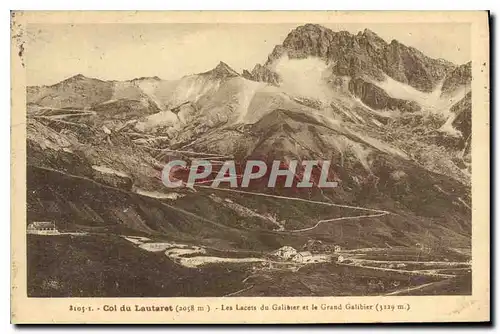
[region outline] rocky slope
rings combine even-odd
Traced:
[[[468,247],[470,243],[470,177],[471,63],[459,66],[446,61],[429,58],[417,50],[395,41],[388,43],[368,29],[355,35],[309,24],[294,29],[281,44],[273,49],[265,63],[240,75],[223,61],[209,71],[172,80],[162,80],[156,77],[120,81],[103,81],[78,75],[53,86],[28,87],[28,164],[33,177],[29,179],[29,210],[31,219],[47,219],[47,211],[53,219],[77,221],[89,226],[107,226],[122,230],[163,235],[172,233],[180,238],[206,238],[207,242],[240,249],[266,250],[288,244],[304,244],[304,236],[276,235],[268,223],[239,216],[230,210],[223,210],[202,191],[176,190],[184,198],[171,200],[148,195],[168,192],[159,180],[162,165],[170,158],[234,157],[241,163],[249,159],[311,159],[330,160],[340,187],[322,192],[291,193],[285,189],[252,189],[256,191],[303,197],[386,210],[393,214],[363,220],[363,239],[356,224],[346,224],[341,241],[337,230],[332,227],[310,233],[330,242],[338,241],[350,247],[390,245],[411,246],[425,242],[448,247]],[[242,204],[253,203],[251,209],[264,211],[276,209],[282,216],[293,211],[289,224],[299,229],[313,225],[312,212],[318,209],[284,202],[239,198]],[[333,215],[352,214],[334,210]],[[185,225],[177,227],[176,218]],[[205,231],[205,222],[212,226]]]

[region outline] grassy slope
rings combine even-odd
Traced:
[[[140,249],[120,237],[112,235],[102,235],[98,236],[52,236],[48,237],[28,236],[28,295],[34,297],[131,297],[146,296],[151,297],[174,296],[220,296],[241,289],[243,286],[241,282],[246,272],[245,265],[209,266],[200,270],[183,267],[174,263],[161,253],[151,253]]]

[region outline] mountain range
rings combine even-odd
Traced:
[[[372,247],[414,247],[418,243],[439,250],[470,249],[471,223],[471,63],[459,64],[429,57],[418,50],[394,40],[388,43],[368,28],[354,35],[345,31],[336,32],[317,24],[306,24],[291,31],[281,45],[276,45],[264,62],[240,74],[222,61],[211,70],[174,80],[146,77],[125,81],[100,80],[79,74],[50,86],[27,87],[28,221],[53,219],[66,228],[102,229],[118,234],[156,235],[228,250],[269,251],[288,244],[298,247],[312,238],[349,248]],[[284,231],[309,227],[326,216],[320,209],[272,198],[260,200],[213,189],[166,189],[159,179],[161,168],[173,156],[189,159],[203,157],[215,160],[234,157],[238,162],[256,158],[269,160],[312,159],[331,160],[339,188],[295,194],[286,189],[262,189],[254,186],[250,191],[285,196],[292,196],[378,210],[390,214],[343,223],[341,228],[326,225],[305,233],[277,233],[271,222],[236,212],[233,207],[215,202],[211,196],[224,196],[261,214],[272,213],[284,220]],[[352,215],[355,209],[337,209],[327,212],[332,216]]]

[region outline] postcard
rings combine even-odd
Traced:
[[[12,42],[12,140],[11,171],[12,216],[11,321],[17,324],[64,323],[220,324],[301,323],[482,322],[490,320],[489,39],[489,15],[488,11],[395,12],[162,11],[13,11],[11,20]]]

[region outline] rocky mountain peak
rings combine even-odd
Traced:
[[[71,79],[79,80],[87,78],[82,74],[77,74],[70,78]]]
[[[291,31],[292,32],[288,35],[298,34],[319,33],[329,33],[334,32],[330,29],[325,27],[318,24],[313,24],[309,23],[298,27]]]
[[[306,24],[306,25],[298,27],[290,32],[284,41],[281,48],[275,48],[271,57],[272,58],[281,57],[284,52],[288,53],[290,58],[305,58],[308,56],[327,57],[328,49],[336,34],[332,30],[316,24]]]
[[[220,61],[218,65],[212,70],[206,73],[210,73],[210,74],[219,78],[231,77],[235,77],[240,75],[228,65],[224,62]]]
[[[458,66],[448,73],[444,82],[442,88],[443,95],[447,93],[452,92],[461,86],[471,85],[470,84],[472,80],[472,71],[471,62],[469,61],[468,63]]]
[[[366,36],[374,36],[378,37],[378,35],[374,32],[371,30],[367,28],[365,28],[362,34]]]
[[[250,80],[257,81],[266,82],[273,85],[278,85],[280,81],[279,75],[266,66],[260,65],[262,64],[257,64],[251,72],[250,73],[247,69],[243,71],[243,77]]]
[[[240,76],[240,74],[233,69],[228,65],[222,61],[220,61],[216,67],[209,71],[199,74],[204,76],[208,76],[214,79],[222,79]]]
[[[367,28],[355,35],[347,31],[334,32],[330,29],[317,24],[307,24],[293,29],[287,36],[281,45],[276,46],[264,64],[265,69],[256,66],[252,74],[255,80],[265,80],[274,84],[275,76],[271,73],[274,63],[286,54],[291,59],[304,59],[310,57],[317,57],[331,64],[336,64],[332,68],[332,74],[341,76],[360,77],[369,77],[376,80],[383,80],[387,76],[425,92],[431,92],[443,78],[447,72],[454,68],[454,64],[428,57],[415,48],[407,46],[394,39],[389,43]],[[256,69],[261,75],[255,75]]]
[[[64,80],[61,82],[66,82],[66,83],[82,81],[92,79],[87,77],[82,74],[77,74]]]
[[[77,74],[64,80],[49,87],[56,87],[70,85],[84,85],[96,83],[102,83],[106,82],[99,79],[88,77],[82,74]]]
[[[372,47],[377,48],[382,48],[386,46],[387,44],[384,40],[371,30],[367,28],[361,33],[361,32],[358,33],[357,38],[359,40],[366,40]]]
[[[135,78],[131,80],[132,82],[141,81],[162,81],[160,80],[162,79],[157,76],[143,76],[145,77],[141,77]]]

